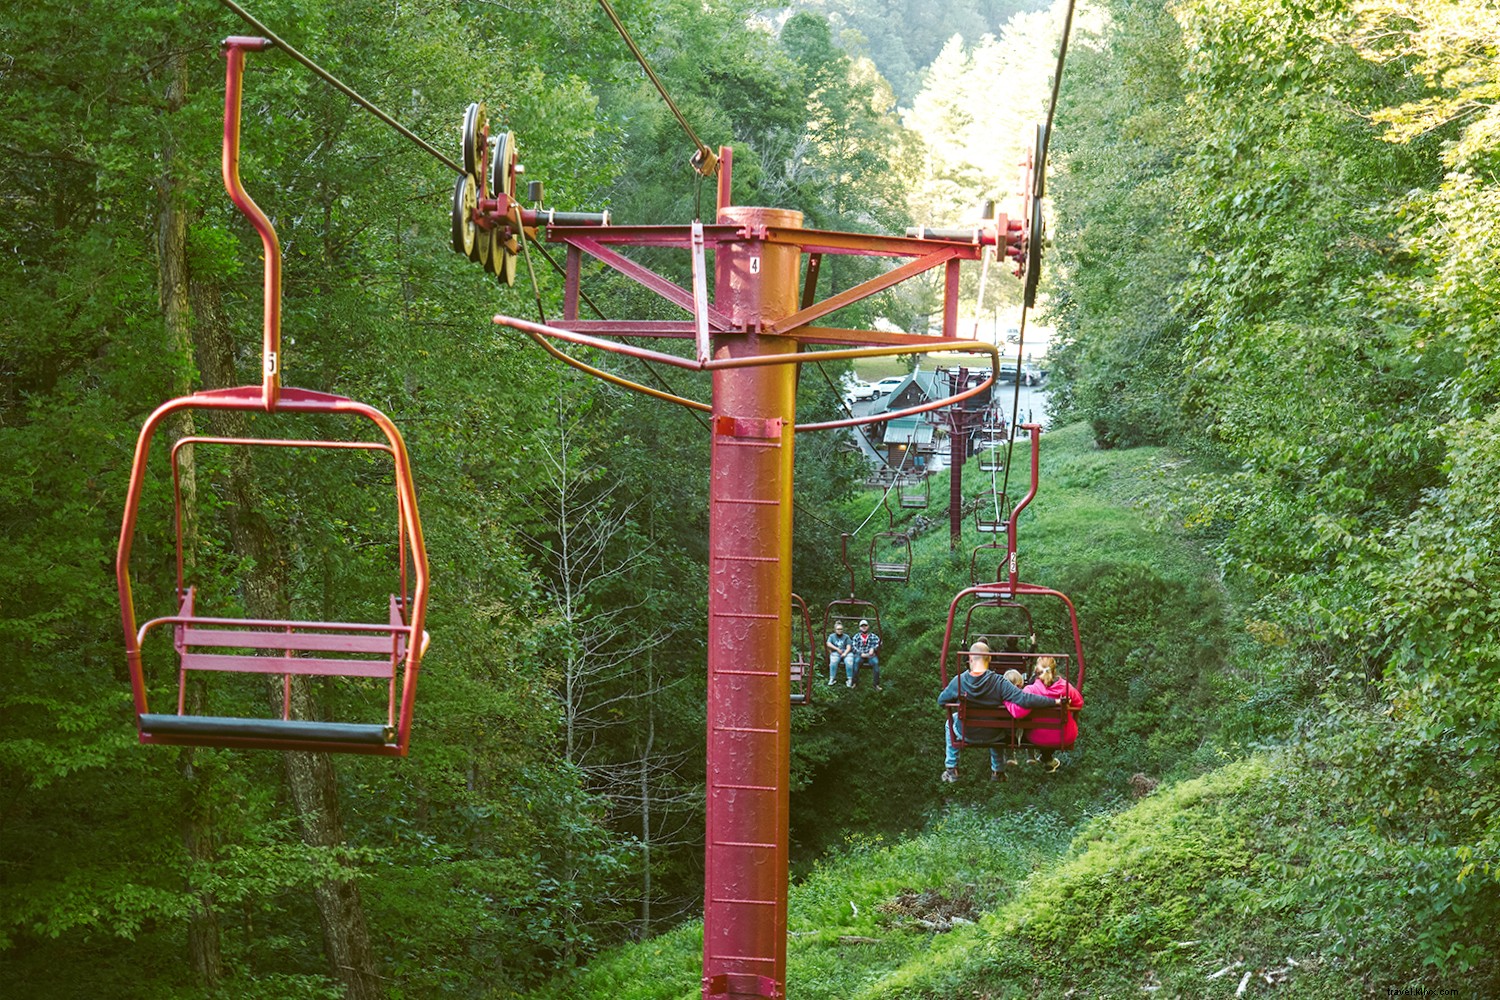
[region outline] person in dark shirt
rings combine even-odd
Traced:
[[[854,657],[854,672],[847,685],[852,687],[857,684],[859,668],[867,664],[873,669],[873,682],[875,691],[881,691],[879,658],[877,652],[881,645],[880,635],[871,631],[869,620],[860,620],[859,631],[852,638],[852,646]]]
[[[971,645],[968,655],[969,670],[953,677],[937,698],[939,705],[944,706],[958,700],[960,695],[971,704],[997,708],[1008,702],[1027,709],[1056,707],[1066,702],[1066,698],[1046,697],[1024,691],[1003,677],[990,671],[991,648],[980,639]],[[944,771],[941,778],[945,782],[955,782],[957,778],[958,751],[953,742],[954,735],[963,738],[956,717],[950,729],[946,719],[944,726],[946,750]],[[998,749],[991,747],[991,780],[1005,780],[1005,759]]]

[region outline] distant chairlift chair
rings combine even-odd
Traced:
[[[930,504],[931,488],[929,478],[924,475],[907,474],[899,476],[896,481],[897,504],[903,508],[927,508]]]
[[[980,494],[975,512],[975,527],[979,533],[996,533],[1005,531],[1011,512],[1010,504],[1004,491],[989,490]]]
[[[978,430],[976,448],[978,452],[980,469],[985,472],[1003,471],[1005,459],[1004,450],[1007,443],[1007,437],[1002,417],[998,422],[987,417],[986,421]]]
[[[799,594],[791,593],[792,616],[790,669],[790,701],[792,705],[809,705],[812,701],[814,666],[816,645],[808,608]]]
[[[883,500],[888,519],[888,530],[876,534],[871,541],[869,556],[871,579],[877,581],[909,582],[912,565],[912,548],[909,534],[895,530],[893,515],[887,503]]]

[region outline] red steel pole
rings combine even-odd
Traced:
[[[736,1000],[785,997],[789,825],[791,557],[796,364],[776,364],[714,371],[709,534],[710,562],[703,996]],[[736,206],[720,209],[718,222],[742,225],[743,240],[720,248],[715,258],[715,306],[733,319],[736,331],[713,337],[714,359],[796,353],[794,338],[760,335],[759,329],[797,310],[800,247],[763,242],[764,227],[800,228],[802,213],[789,210]]]
[[[961,545],[963,518],[963,492],[962,477],[968,442],[968,423],[963,403],[957,403],[949,408],[950,446],[950,551],[958,551]],[[955,392],[962,388],[961,369],[950,374],[951,384]]]

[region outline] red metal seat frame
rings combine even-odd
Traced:
[[[195,394],[165,403],[152,414],[140,433],[127,495],[116,567],[132,692],[142,743],[324,750],[397,756],[407,753],[417,680],[428,639],[424,627],[428,588],[428,567],[408,454],[400,433],[381,411],[341,396],[283,387],[273,411],[351,415],[369,420],[385,435],[385,442],[314,441],[253,438],[184,438],[173,450],[173,479],[178,480],[176,454],[186,443],[208,443],[340,449],[365,448],[387,452],[393,458],[401,564],[399,593],[391,598],[391,620],[375,623],[283,621],[200,617],[194,607],[194,592],[183,576],[181,491],[174,484],[179,606],[176,614],[152,619],[137,628],[129,564],[153,438],[166,417],[183,410],[266,412],[261,386],[246,386]],[[368,729],[290,719],[285,697],[282,720],[228,720],[183,724],[184,692],[189,670],[281,673],[289,686],[293,674],[389,678],[388,709],[377,743]],[[178,716],[151,713],[142,650],[146,636],[153,628],[172,625],[179,658]],[[296,657],[290,654],[324,651],[372,654],[377,646],[389,655],[385,661]],[[197,653],[202,646],[288,651],[282,657]],[[412,569],[408,596],[407,562]]]
[[[341,396],[280,385],[281,250],[274,228],[239,180],[240,116],[245,53],[270,48],[269,39],[233,35],[224,41],[226,79],[222,171],[226,192],[261,237],[265,256],[261,384],[205,391],[165,402],[149,416],[137,440],[115,564],[123,630],[140,742],[146,743],[332,751],[394,756],[407,753],[420,663],[428,642],[424,626],[428,588],[428,566],[407,448],[393,422],[376,408]],[[304,622],[200,617],[194,608],[196,593],[184,580],[183,521],[178,455],[184,445],[200,443],[254,446],[381,450],[393,458],[400,557],[400,590],[390,601],[388,621],[373,623]],[[130,575],[130,559],[153,437],[168,416],[196,410],[339,415],[373,422],[383,442],[187,436],[175,445],[171,454],[177,565],[177,614],[151,619],[138,628]],[[275,673],[284,676],[281,719],[252,719],[185,715],[188,671]],[[301,675],[386,678],[387,712],[383,724],[355,724],[290,718],[291,677]],[[179,658],[177,714],[151,713],[142,645],[152,628],[171,625]],[[201,648],[281,650],[281,656],[197,651]],[[308,653],[342,653],[343,657],[297,655]],[[413,572],[408,593],[408,552]]]
[[[790,669],[791,704],[796,705],[806,705],[812,702],[815,653],[815,639],[808,609],[803,599],[794,592],[791,596],[792,608],[792,627]],[[799,643],[797,634],[800,623],[803,640]]]
[[[1040,729],[1056,730],[1061,746],[1053,745],[1046,749],[1072,749],[1075,741],[1061,742],[1069,717],[1078,715],[1080,710],[1067,707],[1034,710],[1022,718],[1014,718],[1004,706],[978,705],[960,695],[956,700],[944,704],[948,734],[955,747],[980,746],[1024,748],[1030,745],[1023,742],[1026,733]],[[1052,656],[1057,664],[1059,677],[1066,679],[1082,694],[1084,677],[1084,658],[1076,611],[1066,594],[1047,588],[1018,582],[1011,585],[1017,602],[1026,597],[1052,598],[1060,601],[1068,613],[1073,641],[1073,652],[1021,652],[991,651],[990,670],[1020,668],[1044,656]],[[1007,606],[1013,602],[986,602],[995,584],[965,588],[955,596],[951,605],[939,664],[940,682],[945,689],[949,679],[949,656],[961,664],[954,673],[964,672],[969,643],[985,634],[964,635],[964,641],[952,643],[960,602],[972,596],[982,600],[969,608],[970,616],[976,607]],[[966,618],[965,633],[970,624]]]

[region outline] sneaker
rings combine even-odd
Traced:
[[[1006,772],[1002,769],[991,769],[990,780],[993,782],[1003,782],[1007,780]]]
[[[873,687],[875,691],[879,692],[884,690],[882,685],[877,684]]]
[[[831,679],[827,682],[828,686],[834,686],[836,682],[835,680]]]
[[[958,780],[958,772],[956,767],[951,767],[944,770],[941,777],[942,782],[953,783]]]
[[[1055,772],[1060,766],[1060,761],[1054,757],[1044,762],[1044,768],[1047,773]]]
[[[846,680],[846,687],[850,688],[854,688],[855,684],[853,680]]]

